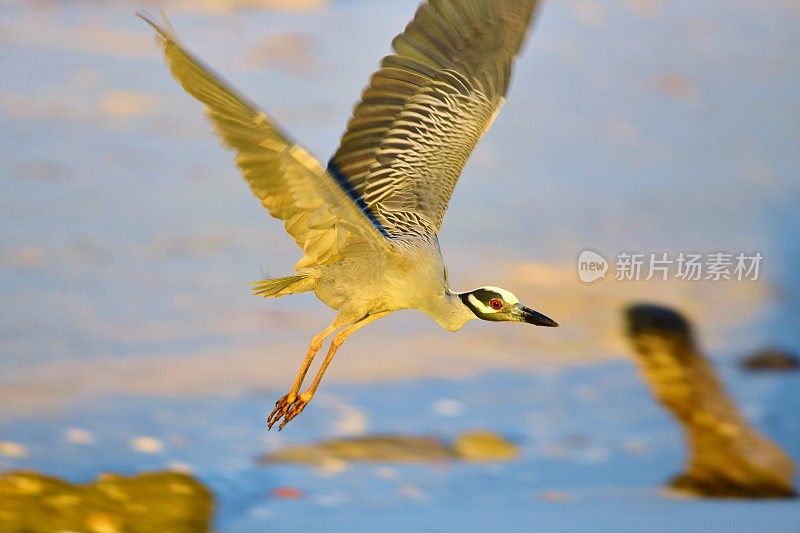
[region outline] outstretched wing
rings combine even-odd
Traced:
[[[294,267],[301,268],[317,264],[328,264],[346,256],[358,255],[374,249],[389,246],[385,237],[359,206],[313,156],[286,136],[266,114],[230,87],[180,44],[164,16],[164,27],[145,14],[136,13],[154,28],[173,76],[179,81],[186,91],[206,106],[206,111],[223,143],[236,151],[236,163],[252,190],[273,217],[283,220],[287,231],[305,254]]]
[[[488,128],[503,102],[510,78],[513,60],[522,43],[538,0],[430,0],[418,9],[414,19],[393,42],[394,55],[386,56],[355,109],[339,149],[329,163],[328,170],[346,184],[351,195],[362,199],[369,213],[391,237],[434,233],[438,231],[457,180],[472,150]]]

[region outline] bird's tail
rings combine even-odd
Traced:
[[[314,289],[316,278],[308,273],[300,273],[300,274],[289,276],[252,282],[252,289],[255,295],[267,298],[279,297],[285,295],[306,292]]]

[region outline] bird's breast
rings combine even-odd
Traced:
[[[379,256],[369,256],[348,258],[325,267],[315,289],[318,298],[334,309],[352,308],[352,313],[371,313],[413,308],[424,309],[429,303],[445,291],[444,270],[438,248],[434,249],[419,247],[399,248],[396,253]]]

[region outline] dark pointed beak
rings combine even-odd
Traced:
[[[559,327],[558,323],[546,316],[532,309],[520,304],[518,310],[519,321],[539,326],[552,327]]]

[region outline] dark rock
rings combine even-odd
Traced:
[[[756,352],[751,355],[744,358],[740,363],[740,367],[746,370],[755,371],[790,371],[800,369],[800,358],[796,355],[788,351],[774,348],[766,348]]]
[[[668,484],[670,488],[699,496],[716,497],[779,498],[796,496],[793,484],[794,463],[780,448],[748,424],[726,392],[711,364],[696,346],[689,321],[673,310],[653,305],[635,305],[626,310],[627,332],[643,377],[654,395],[672,414],[683,429],[688,448],[685,470]]]

